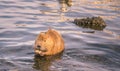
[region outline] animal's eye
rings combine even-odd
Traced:
[[[44,32],[45,34],[47,33],[45,32]]]

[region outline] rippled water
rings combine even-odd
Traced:
[[[71,1],[57,0],[0,0],[0,71],[53,71],[119,71],[120,69],[120,0],[75,0]],[[34,45],[34,41],[37,35],[42,31],[46,31],[50,26],[54,29],[58,30],[62,35],[64,39],[65,43],[65,51],[61,54],[56,56],[43,58],[34,56],[33,45]],[[76,18],[80,18],[91,17],[93,16],[101,16],[104,20],[106,22],[107,26],[103,31],[99,31],[86,28],[82,28],[77,26],[70,22]]]

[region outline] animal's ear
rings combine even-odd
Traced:
[[[44,33],[46,32],[42,32],[41,31],[40,36],[44,36],[45,34]]]

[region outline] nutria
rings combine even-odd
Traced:
[[[37,37],[35,41],[34,50],[36,55],[37,54],[41,56],[50,55],[54,55],[59,53],[63,51],[64,49],[64,41],[62,37],[56,30],[50,29],[49,30],[45,32],[41,32]]]

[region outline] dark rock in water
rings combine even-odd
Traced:
[[[93,18],[86,17],[88,18],[78,19],[74,19],[74,23],[79,26],[85,28],[90,28],[96,30],[103,30],[106,26],[106,25],[104,21],[101,17],[91,17]]]

